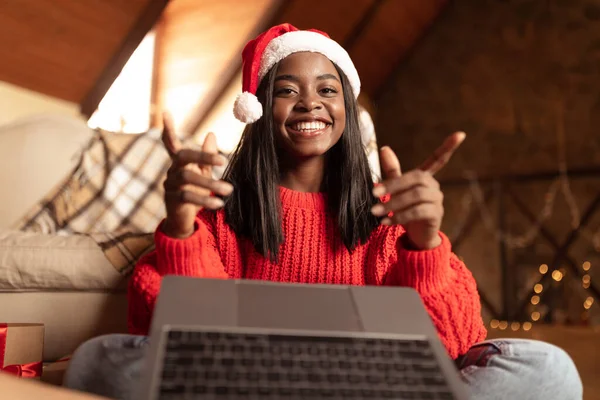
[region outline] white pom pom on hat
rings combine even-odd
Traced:
[[[233,111],[236,118],[242,122],[247,124],[255,122],[263,116],[263,107],[256,97],[256,92],[261,81],[271,68],[277,63],[291,54],[299,52],[314,52],[322,54],[327,57],[345,73],[351,85],[355,99],[359,95],[361,85],[357,70],[345,49],[323,32],[316,30],[300,30],[288,23],[275,26],[264,32],[254,39],[247,43],[242,53],[243,67],[242,87],[243,93],[237,96]]]
[[[255,122],[262,117],[263,109],[261,104],[258,99],[254,94],[247,92],[243,92],[237,96],[234,105],[234,110],[233,108],[234,115],[238,120],[244,123],[249,124]]]

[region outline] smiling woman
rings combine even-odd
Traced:
[[[543,398],[562,399],[581,399],[581,384],[570,357],[554,347],[534,342],[482,342],[486,336],[475,281],[465,265],[453,254],[448,238],[439,230],[444,213],[443,194],[433,174],[444,166],[465,137],[463,132],[452,134],[419,169],[402,173],[398,158],[388,146],[381,149],[381,165],[387,179],[375,188],[360,133],[356,97],[361,89],[359,77],[346,51],[322,32],[302,31],[288,24],[277,25],[248,43],[243,52],[243,93],[234,104],[235,116],[248,124],[222,180],[212,179],[211,168],[226,163],[216,152],[215,135],[208,134],[201,151],[183,147],[178,141],[169,118],[165,118],[164,143],[173,160],[165,184],[166,219],[155,230],[155,250],[138,261],[129,284],[129,330],[134,334],[146,336],[163,276],[171,274],[205,278],[266,280],[277,282],[411,287],[418,292],[449,355],[456,361],[474,398],[491,398],[498,393],[508,394],[506,398],[538,398],[538,388]],[[67,376],[67,385],[92,390],[95,382],[114,382],[114,386],[105,384],[101,389],[118,398],[132,385],[125,377],[139,376],[146,340],[144,336],[127,335],[92,339],[74,354]],[[134,351],[121,362],[113,362],[125,349]],[[400,319],[407,317],[399,314],[386,317]],[[99,364],[90,366],[89,359]]]

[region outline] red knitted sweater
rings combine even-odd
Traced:
[[[372,233],[368,241],[350,253],[343,244],[334,222],[327,213],[325,194],[296,192],[281,187],[282,211],[282,223],[285,239],[280,249],[279,261],[276,265],[257,253],[248,239],[238,237],[225,222],[223,209],[217,212],[201,211],[197,218],[197,230],[190,238],[174,239],[163,234],[159,226],[155,234],[156,250],[140,259],[130,279],[128,297],[129,302],[128,321],[130,333],[147,335],[162,276],[169,274],[216,278],[241,278],[288,282],[364,285],[388,285],[413,287],[419,292],[442,341],[452,359],[462,355],[475,343],[484,339],[486,334],[480,313],[480,303],[474,278],[464,265],[451,251],[449,240],[441,232],[442,244],[435,249],[424,251],[411,251],[403,247],[401,238],[404,232],[400,226],[379,226]]]

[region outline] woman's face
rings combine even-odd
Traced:
[[[290,55],[280,62],[275,79],[273,98],[273,117],[278,143],[288,155],[297,158],[304,158],[322,156],[333,146],[338,142],[345,128],[346,120],[344,99],[340,77],[332,62],[326,57],[317,53],[301,52]]]

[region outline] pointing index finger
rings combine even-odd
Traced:
[[[177,137],[175,133],[173,120],[169,112],[163,112],[163,125],[162,140],[164,145],[171,158],[172,158],[180,151],[182,147],[181,143]]]
[[[209,165],[216,166],[220,166],[225,165],[227,161],[222,155],[211,153],[204,152],[191,149],[183,149],[174,155],[173,161],[176,166],[179,167],[194,163],[203,166]]]
[[[402,175],[400,163],[396,155],[393,151],[389,146],[385,146],[380,149],[380,163],[384,177],[388,179],[398,177]]]
[[[446,138],[441,146],[437,148],[434,152],[418,169],[434,174],[443,168],[448,162],[453,154],[465,139],[467,135],[463,132],[456,132]]]

